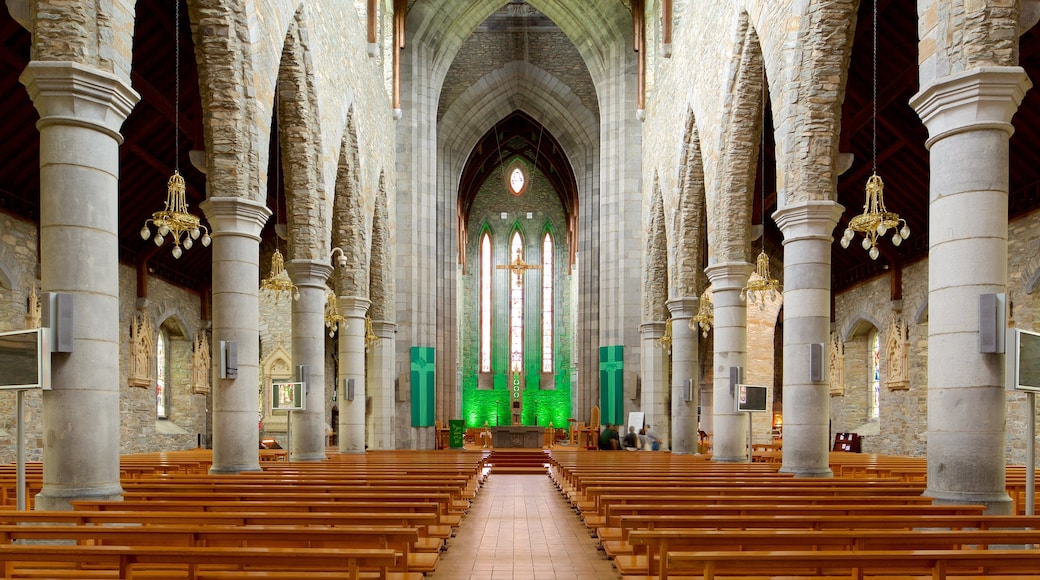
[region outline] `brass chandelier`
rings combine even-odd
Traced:
[[[326,286],[326,302],[324,310],[324,318],[325,324],[328,330],[328,334],[330,338],[334,337],[338,329],[346,329],[346,319],[338,312],[337,299],[335,294],[331,289]]]
[[[668,319],[665,324],[665,328],[662,336],[658,339],[661,347],[670,354],[673,340],[672,331],[672,319]]]
[[[778,280],[771,278],[769,267],[769,258],[763,249],[758,256],[756,263],[756,270],[751,274],[745,287],[741,290],[740,297],[741,301],[747,301],[752,304],[758,303],[759,309],[764,310],[767,296],[770,301],[775,301],[780,287]]]
[[[284,267],[284,259],[277,246],[272,256],[272,262],[269,277],[261,280],[260,284],[260,288],[274,292],[276,305],[281,294],[286,293],[291,295],[293,300],[298,300],[300,296],[299,291],[295,284],[293,283]]]
[[[759,155],[761,161],[760,178],[761,182],[760,187],[762,200],[761,211],[762,233],[761,231],[762,249],[756,260],[756,270],[751,275],[739,295],[741,302],[746,301],[752,304],[757,303],[760,310],[764,310],[766,297],[771,301],[775,300],[780,287],[778,280],[771,278],[769,266],[769,258],[764,249],[765,245],[765,220],[766,216],[765,193],[765,141],[766,127],[765,123],[766,101],[766,83],[765,68],[763,63],[762,92],[761,145]]]
[[[872,260],[876,260],[880,253],[877,246],[877,240],[885,235],[889,230],[893,230],[892,245],[899,246],[903,240],[909,237],[910,231],[906,221],[893,212],[887,211],[884,202],[884,182],[877,173],[877,17],[877,1],[874,0],[872,28],[873,43],[872,64],[872,175],[868,178],[865,189],[865,200],[863,213],[851,219],[840,241],[842,247],[847,248],[858,232],[863,235],[862,246]]]
[[[707,288],[702,294],[699,300],[699,308],[697,314],[689,320],[689,325],[692,330],[696,330],[698,326],[703,337],[706,339],[713,323],[713,304],[709,295]]]
[[[193,247],[194,241],[199,239],[204,247],[209,247],[211,240],[208,229],[200,223],[200,218],[190,213],[186,199],[186,188],[184,179],[179,173],[179,97],[180,89],[179,74],[180,58],[179,25],[179,2],[175,2],[175,86],[174,95],[175,105],[174,109],[175,131],[175,166],[173,174],[167,181],[167,195],[164,209],[153,213],[151,218],[146,219],[140,232],[142,239],[147,240],[152,237],[149,222],[157,229],[153,240],[156,246],[162,246],[165,241],[165,236],[170,235],[174,244],[171,254],[178,260],[182,254],[182,249],[189,250]]]

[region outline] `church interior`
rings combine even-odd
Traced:
[[[498,458],[498,474],[543,472],[573,507],[591,499],[582,486],[583,468],[676,471],[695,463],[728,478],[727,465],[812,481],[864,476],[852,455],[910,462],[903,483],[937,504],[982,505],[990,516],[1025,512],[1035,493],[1019,486],[1035,459],[1040,353],[1040,232],[1040,99],[1030,80],[1040,75],[1040,2],[1033,0],[585,0],[137,0],[8,0],[0,13],[0,81],[5,87],[0,172],[0,463],[29,462],[35,510],[65,510],[84,501],[128,500],[130,458],[182,452],[211,476],[268,473],[276,463],[383,469],[385,451],[425,469],[457,462],[463,495],[486,486],[490,449],[538,448],[532,467]],[[629,425],[652,428],[664,453],[588,454],[608,425],[625,434]],[[24,373],[20,339],[38,356]],[[445,563],[432,577],[469,577]],[[559,577],[603,577],[596,566]]]

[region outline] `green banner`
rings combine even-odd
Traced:
[[[460,420],[449,420],[449,447],[453,449],[459,449],[463,448],[464,444],[465,424],[464,420],[458,419]]]
[[[623,407],[624,389],[623,373],[624,369],[623,345],[600,347],[600,402],[601,424],[609,424],[624,425],[624,411]]]
[[[413,346],[410,350],[411,386],[411,411],[413,427],[425,427],[434,425],[435,405],[435,349],[431,347],[423,347]]]

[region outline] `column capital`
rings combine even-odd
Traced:
[[[1032,85],[1023,68],[1018,66],[984,66],[946,76],[935,80],[912,97],[910,103],[930,132],[925,146],[930,149],[934,143],[950,135],[962,132],[986,129],[1000,129],[1011,135],[1014,130],[1010,120],[1018,108],[1026,92]]]
[[[105,133],[121,144],[123,139],[119,131],[122,124],[140,99],[140,95],[130,87],[128,83],[115,75],[74,62],[52,61],[31,61],[18,79],[26,88],[32,101],[40,116],[37,126],[41,129],[53,124],[85,126]]]
[[[664,334],[666,322],[662,321],[643,322],[639,327],[641,338],[646,339],[660,339]]]
[[[696,315],[699,309],[699,297],[680,297],[666,301],[666,305],[674,320],[689,319]]]
[[[260,233],[267,220],[271,215],[271,210],[262,204],[245,198],[237,197],[210,197],[199,205],[213,229],[211,237],[216,238],[224,235],[245,236],[260,242]]]
[[[729,262],[710,265],[705,269],[705,273],[710,281],[714,292],[717,293],[727,290],[734,290],[738,291],[744,288],[751,273],[755,269],[752,264],[745,262]]]
[[[833,241],[833,231],[845,207],[832,200],[810,200],[791,204],[779,209],[772,216],[783,235],[783,245],[796,241],[810,239]]]
[[[286,265],[286,269],[295,285],[303,287],[319,287],[324,289],[327,280],[333,269],[331,265],[324,261],[305,259],[296,259],[289,261]]]
[[[370,300],[366,298],[354,296],[340,296],[338,299],[338,308],[340,312],[344,317],[357,318],[364,318],[371,304]]]
[[[391,339],[395,336],[397,329],[396,323],[389,321],[381,321],[373,320],[372,325],[374,334],[381,339]]]

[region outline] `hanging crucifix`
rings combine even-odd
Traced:
[[[522,248],[516,247],[515,256],[512,262],[506,265],[497,265],[495,268],[505,270],[511,270],[514,277],[515,285],[522,285],[522,274],[527,270],[532,270],[541,269],[541,265],[525,263],[522,257]]]
[[[511,271],[510,295],[509,302],[510,306],[509,343],[510,362],[509,369],[512,385],[511,400],[512,424],[521,424],[523,356],[523,293],[523,274],[528,270],[541,269],[539,265],[525,263],[523,259],[523,244],[518,232],[515,232],[511,244],[514,255],[513,261],[505,265],[498,265],[496,269],[507,270]]]

